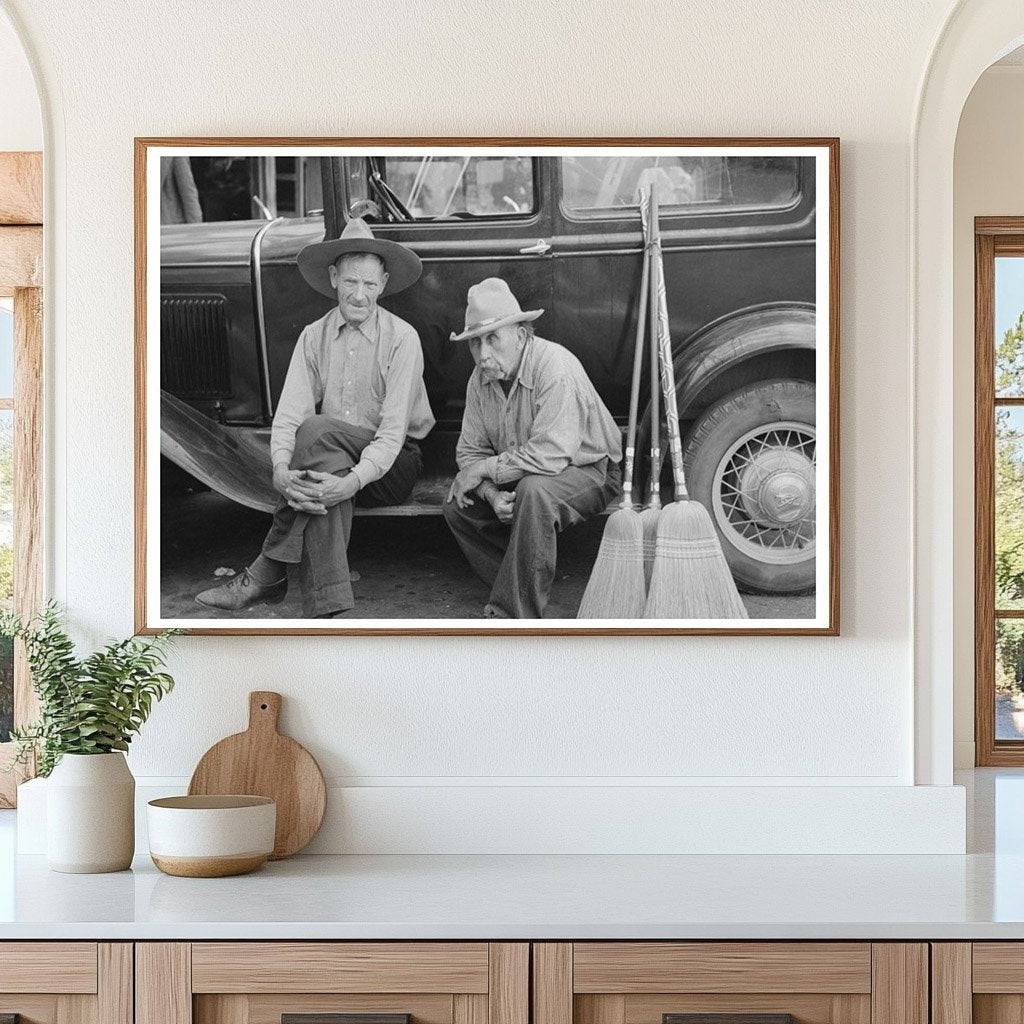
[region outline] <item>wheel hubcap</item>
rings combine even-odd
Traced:
[[[804,423],[780,422],[758,427],[739,438],[723,455],[715,475],[714,514],[719,527],[733,545],[759,561],[775,564],[793,564],[813,559],[815,551],[815,433],[813,427]]]

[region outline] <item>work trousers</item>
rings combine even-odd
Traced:
[[[377,507],[402,503],[407,500],[421,471],[422,462],[418,446],[408,439],[387,474],[358,491],[354,500],[343,501],[327,509],[326,515],[314,515],[298,511],[283,502],[274,513],[273,523],[262,548],[263,554],[269,558],[298,566],[304,617],[316,617],[350,609],[354,606],[347,552],[354,506]],[[304,420],[296,432],[296,442],[290,468],[343,475],[357,463],[363,450],[374,438],[374,433],[323,415],[315,415]]]
[[[452,500],[444,505],[445,518],[475,573],[492,587],[489,603],[495,615],[513,618],[542,618],[549,597],[557,562],[557,535],[565,528],[602,512],[619,491],[621,473],[619,465],[606,459],[597,464],[578,467],[572,466],[556,475],[531,474],[523,477],[515,484],[501,485],[502,490],[515,489],[516,497],[511,525],[500,523],[488,501],[474,495],[474,503],[463,509]]]

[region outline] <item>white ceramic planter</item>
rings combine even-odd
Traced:
[[[130,866],[134,853],[134,803],[135,781],[121,752],[91,755],[65,754],[47,780],[47,862],[51,870],[70,873],[98,873],[125,870]]]

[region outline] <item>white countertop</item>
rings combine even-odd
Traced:
[[[895,939],[1024,938],[1024,856],[973,855],[876,857],[532,856],[397,856],[301,857],[268,865],[259,873],[234,879],[190,880],[166,877],[141,860],[132,872],[97,876],[60,875],[48,871],[41,857],[17,859],[14,872],[0,882],[0,938],[187,939],[621,939],[862,938]]]
[[[147,858],[137,857],[133,871],[107,875],[61,875],[49,871],[42,856],[15,857],[13,812],[0,812],[0,939],[473,939],[1024,939],[1024,772],[976,772],[963,779],[969,790],[971,853],[963,856],[311,856],[273,863],[253,875],[230,879],[188,880],[161,875]]]

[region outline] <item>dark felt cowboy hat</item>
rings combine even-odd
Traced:
[[[402,291],[416,282],[421,275],[422,267],[419,257],[408,247],[399,243],[374,237],[370,228],[362,218],[355,218],[348,221],[339,238],[308,245],[299,252],[297,262],[302,276],[315,290],[332,298],[337,298],[337,290],[330,285],[329,268],[341,257],[348,254],[370,253],[379,256],[384,262],[389,279],[381,294],[387,295]]]
[[[460,333],[452,332],[449,340],[460,341],[479,336],[510,324],[533,321],[543,314],[543,309],[524,311],[504,280],[497,278],[488,278],[471,287],[468,291],[464,330]]]

